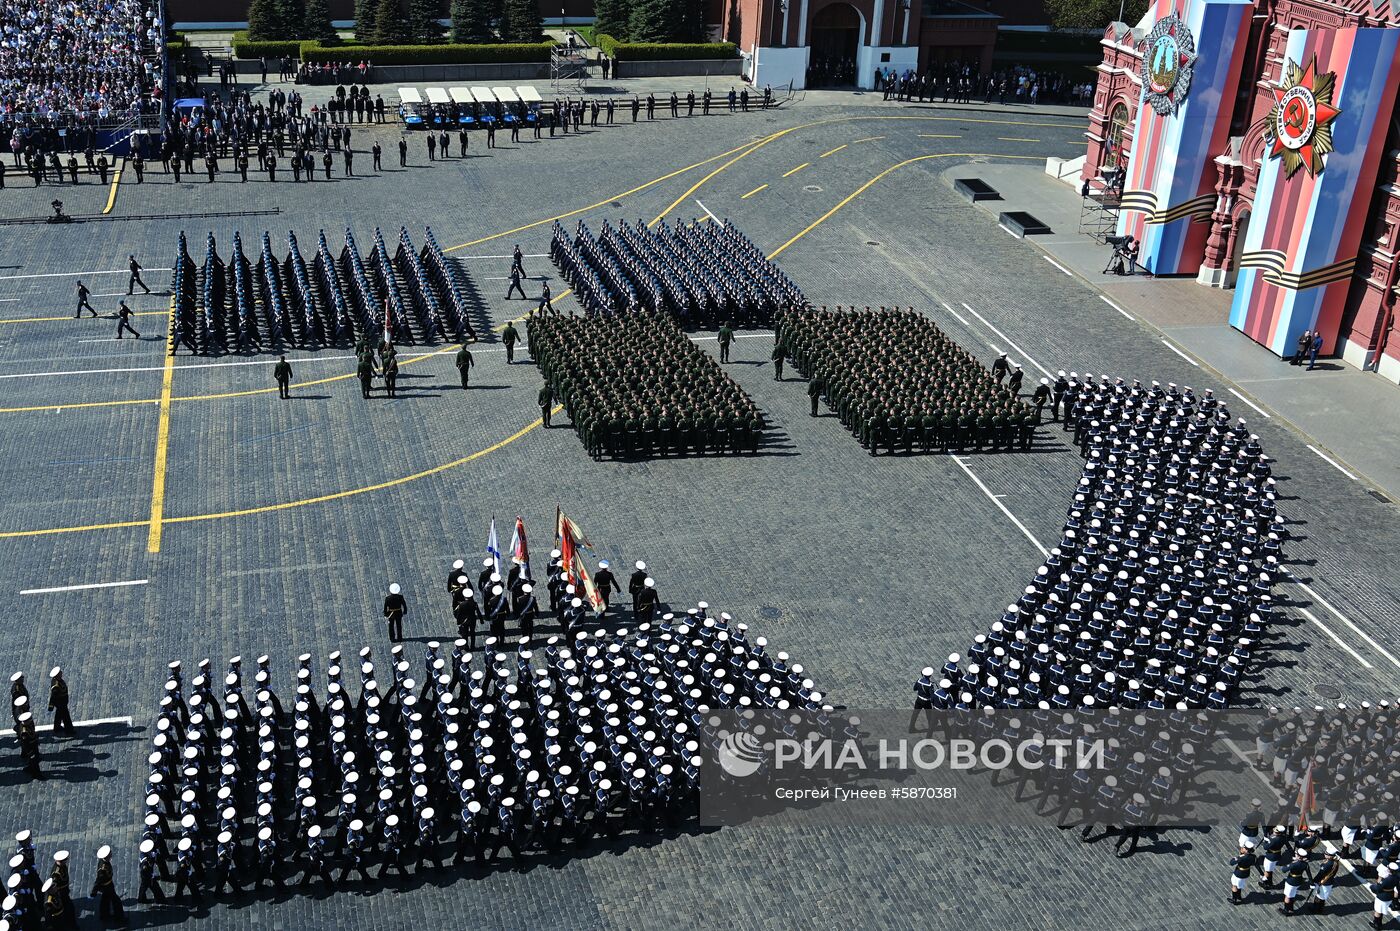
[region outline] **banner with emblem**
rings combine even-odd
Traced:
[[[1325,352],[1334,351],[1386,141],[1400,73],[1400,29],[1380,28],[1292,29],[1271,83],[1275,103],[1267,118],[1264,151],[1247,153],[1250,158],[1263,155],[1259,180],[1238,263],[1239,270],[1230,318],[1231,325],[1282,357],[1292,354],[1303,331],[1321,331]]]
[[[1154,23],[1142,43],[1141,92],[1123,192],[1117,234],[1135,237],[1140,242],[1139,262],[1155,274],[1190,274],[1199,270],[1209,229],[1208,221],[1216,203],[1214,158],[1226,149],[1233,106],[1242,72],[1253,5],[1251,0],[1156,0],[1147,18]]]
[[[605,607],[603,598],[597,589],[583,559],[582,550],[592,548],[591,544],[577,525],[557,508],[556,513],[556,537],[561,554],[560,561],[566,580],[584,593],[584,599],[596,613],[601,613]]]

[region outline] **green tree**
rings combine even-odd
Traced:
[[[706,4],[696,2],[680,4],[681,23],[676,37],[676,41],[687,42],[705,42],[709,40],[707,25],[705,21],[705,10]]]
[[[673,42],[680,35],[684,17],[682,7],[688,0],[633,0],[628,21],[628,40],[634,42]]]
[[[595,29],[597,33],[609,35],[620,41],[627,41],[628,35],[631,0],[595,0]]]
[[[287,26],[282,17],[282,9],[280,0],[252,0],[248,13],[248,38],[253,41],[277,41],[289,38]]]
[[[403,44],[405,34],[403,12],[399,0],[376,0],[374,43],[382,45]]]
[[[455,43],[488,43],[493,41],[491,4],[486,0],[452,0],[450,13],[452,22],[451,40]]]
[[[339,36],[331,22],[328,0],[307,0],[304,33],[306,38],[320,41],[326,44],[336,44],[339,40]]]
[[[375,16],[377,0],[355,0],[355,38],[362,43],[370,44],[374,41],[376,34],[376,27]]]
[[[439,21],[440,15],[440,6],[438,0],[407,0],[407,18],[405,26],[406,37],[409,42],[416,44],[436,44],[443,41],[443,30]]]
[[[1045,10],[1050,15],[1054,27],[1064,29],[1087,29],[1102,30],[1119,18],[1119,3],[1115,0],[1045,0]],[[1147,0],[1126,0],[1123,10],[1123,19],[1129,26],[1135,26],[1147,11],[1148,5]]]
[[[307,38],[306,29],[306,12],[304,0],[279,0],[280,14],[280,19],[283,24],[284,34],[280,37],[287,40]]]
[[[502,39],[507,42],[533,43],[540,40],[542,32],[542,20],[539,9],[538,0],[505,0],[503,12]]]

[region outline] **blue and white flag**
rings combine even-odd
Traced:
[[[493,568],[496,573],[500,575],[502,554],[499,548],[495,520],[493,515],[491,521],[489,534],[487,544],[487,552],[493,563]]]

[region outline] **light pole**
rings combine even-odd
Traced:
[[[774,43],[775,47],[785,47],[788,30],[788,24],[789,4],[788,0],[778,0],[778,7],[782,14],[781,29],[781,33],[776,42]]]
[[[911,0],[900,0],[902,9],[904,14],[902,45],[908,45],[910,13],[911,9]]]

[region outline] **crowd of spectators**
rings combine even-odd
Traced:
[[[1009,103],[1088,105],[1092,97],[1094,85],[1088,81],[1077,81],[1064,74],[1020,66],[984,73],[970,65],[950,63],[920,74],[911,69],[899,74],[890,68],[875,71],[875,89],[884,93],[886,99],[953,102]]]
[[[160,51],[164,26],[158,4],[150,0],[7,0],[0,4],[0,124],[26,131],[37,128],[80,128],[121,121],[141,112],[159,113],[164,74]]]

